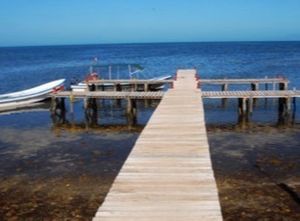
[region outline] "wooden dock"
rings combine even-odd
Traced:
[[[197,81],[195,77],[196,70],[180,70],[177,75],[177,79],[174,83],[174,89],[168,89],[154,113],[138,139],[133,149],[112,186],[104,202],[100,207],[93,220],[98,221],[160,221],[177,221],[222,220],[218,194],[211,162],[205,124],[201,92],[197,87]]]
[[[97,80],[91,80],[87,83],[92,84],[98,85],[109,84],[137,84],[141,85],[146,84],[169,84],[173,83],[174,80],[161,80],[137,79],[101,79]]]
[[[288,79],[282,78],[269,78],[265,77],[267,78],[259,78],[237,79],[232,79],[228,78],[222,79],[201,79],[198,81],[202,84],[222,85],[223,84],[274,84],[285,83],[289,83]],[[160,80],[138,79],[101,79],[99,80],[92,80],[87,83],[92,84],[99,85],[110,84],[114,85],[119,84],[136,84],[141,85],[148,84],[146,85],[159,84],[171,84],[175,81],[173,79],[165,80]]]
[[[284,83],[288,83],[290,82],[286,79],[282,78],[269,78],[265,77],[267,78],[257,78],[239,79],[232,79],[228,78],[224,79],[204,79],[198,80],[202,83],[200,84],[218,84],[216,85],[223,84],[275,84]]]
[[[265,90],[261,91],[203,91],[202,93],[202,97],[205,98],[214,98],[218,99],[229,98],[293,98],[300,97],[300,91],[298,90],[277,90],[273,91],[273,90],[268,91]]]
[[[65,91],[50,95],[53,97],[60,98],[88,98],[109,99],[161,99],[165,93],[161,91],[149,92],[127,92],[123,91],[118,92],[116,91],[112,92],[108,91],[93,91],[79,92]]]

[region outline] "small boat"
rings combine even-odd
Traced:
[[[83,92],[87,90],[88,88],[88,83],[84,82],[81,82],[76,85],[71,85],[71,87],[72,91],[77,92]],[[147,80],[151,81],[160,80],[167,80],[172,79],[172,76],[170,75],[163,75],[165,76],[161,76],[149,79],[140,79],[143,80]],[[158,83],[156,84],[152,84],[151,86],[151,90],[161,90],[164,88],[164,84],[162,83]],[[103,87],[108,90],[113,88],[114,84],[112,83],[101,83],[103,84],[98,84],[98,86]],[[130,83],[127,83],[123,82],[125,83],[120,83],[120,86],[125,88],[130,86]]]
[[[58,91],[62,89],[63,88],[63,84],[65,81],[65,79],[61,79],[53,81],[25,90],[11,93],[9,93],[0,95],[0,111],[4,111],[16,109],[24,107],[28,107],[46,99],[50,93]]]
[[[141,71],[142,73],[144,69],[141,65],[137,64],[124,64],[104,65],[100,65],[98,64],[98,60],[99,59],[95,58],[96,64],[91,65],[89,69],[89,74],[86,76],[85,81],[80,82],[75,84],[75,83],[71,84],[70,88],[71,86],[72,91],[77,92],[83,92],[88,90],[89,82],[90,81],[101,79],[98,74],[99,72],[99,68],[103,70],[103,69],[107,69],[108,71],[108,79],[106,80],[120,80],[119,78],[119,74],[117,74],[117,79],[112,79],[112,69],[114,69],[118,70],[118,72],[123,69],[123,70],[128,68],[128,72],[129,78],[128,80],[133,79],[139,79],[139,74]],[[114,84],[109,82],[105,83],[98,84],[96,85],[102,88],[100,89],[107,90],[112,90],[114,86]],[[141,80],[147,80],[151,81],[160,80],[168,80],[172,78],[172,75],[163,75],[165,76],[161,76],[148,79],[140,79]],[[160,90],[164,88],[164,84],[162,83],[159,83],[155,84],[151,84],[150,89],[151,90]],[[131,84],[126,82],[125,82],[118,84],[123,88],[130,88]],[[139,91],[142,88],[138,88]],[[104,77],[103,80],[105,79]]]

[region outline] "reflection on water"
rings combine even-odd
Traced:
[[[160,101],[158,100],[139,100],[132,102],[132,109],[128,113],[127,106],[127,102],[123,100],[101,100],[93,98],[87,99],[85,105],[80,102],[76,103],[76,107],[78,110],[78,106],[86,106],[80,110],[82,111],[77,110],[75,113],[70,111],[67,111],[72,108],[66,105],[65,99],[58,99],[57,97],[55,108],[51,110],[51,116],[52,122],[54,127],[58,127],[62,126],[64,127],[68,126],[69,128],[78,126],[92,129],[101,128],[106,125],[119,125],[128,126],[128,128],[135,127],[145,124]],[[79,116],[83,113],[83,117]]]

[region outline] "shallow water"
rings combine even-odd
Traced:
[[[25,127],[19,128],[13,124],[1,127],[0,141],[0,174],[1,178],[0,187],[0,215],[3,220],[55,220],[90,220],[103,200],[143,127],[144,123],[136,125],[108,125],[100,118],[97,126],[88,126],[78,118],[72,123],[57,124],[51,123],[49,113],[42,112],[38,114],[48,114],[49,125],[42,127],[33,123],[31,127]],[[300,125],[280,125],[282,126],[252,122],[236,124],[217,124],[212,120],[208,127],[208,134],[213,166],[218,187],[224,220],[299,220],[300,216],[299,201],[297,200],[300,195],[300,174],[299,170],[300,140]],[[154,107],[146,109],[140,102],[140,116],[149,116]],[[33,113],[24,113],[19,116],[31,115]]]
[[[31,129],[1,128],[0,143],[1,148],[0,173],[1,177],[0,188],[0,216],[4,219],[12,219],[17,218],[37,220],[64,218],[71,220],[82,217],[85,220],[92,217],[100,204],[109,188],[112,181],[117,174],[133,145],[140,131],[140,128],[122,129],[108,128],[96,131],[84,131],[86,130],[71,131],[64,129],[59,129],[55,133],[46,128],[37,128]]]
[[[20,113],[0,116],[0,122],[2,121],[0,137],[0,216],[2,220],[90,220],[103,200],[117,174],[128,155],[144,125],[157,105],[157,101],[148,102],[146,108],[144,102],[138,103],[138,112],[136,124],[128,124],[123,104],[116,106],[114,101],[107,101],[101,104],[102,109],[98,111],[98,117],[97,122],[86,122],[83,114],[71,115],[68,111],[65,121],[53,121],[49,111]],[[80,101],[75,105],[78,110],[81,106]]]
[[[99,109],[95,118],[85,115],[81,101],[76,101],[73,114],[71,114],[68,99],[66,105],[67,111],[64,118],[50,115],[47,103],[34,111],[0,115],[0,220],[90,220],[103,200],[138,136],[157,105],[157,101],[147,102],[139,101],[137,118],[133,122],[125,116],[125,102],[118,103],[114,101],[99,101]],[[295,115],[283,121],[277,117],[277,100],[258,100],[253,113],[248,119],[240,119],[237,113],[237,100],[229,100],[225,107],[220,100],[205,100],[204,104],[213,164],[220,195],[222,209],[225,220],[300,220],[299,202],[298,197],[300,193],[299,182],[299,110],[295,109]],[[0,93],[28,88],[35,85],[59,78],[65,78],[69,81],[73,77],[83,79],[93,58],[97,56],[102,64],[139,63],[146,69],[139,76],[146,78],[175,73],[176,69],[196,67],[203,78],[213,78],[234,77],[239,78],[284,75],[291,81],[290,88],[299,87],[300,42],[246,42],[244,43],[190,43],[69,46],[0,48]],[[127,70],[113,70],[113,75],[128,78]],[[219,87],[203,86],[203,90],[220,89]],[[107,69],[103,69],[100,76],[107,77]],[[249,85],[229,89],[248,89]]]
[[[50,141],[40,146],[32,146],[24,150],[25,147],[17,143],[13,143],[9,140],[4,144],[9,146],[6,150],[1,152],[1,174],[2,180],[0,184],[1,200],[0,216],[5,219],[17,218],[37,220],[64,218],[74,221],[74,217],[86,220],[92,217],[100,204],[109,188],[112,181],[116,175],[132,147],[138,135],[138,131],[111,132],[106,131],[99,132],[83,133],[79,132],[75,135],[67,132],[62,132],[59,137],[49,136]],[[44,131],[39,129],[38,131],[18,131],[8,130],[1,134],[6,135],[18,133],[22,136],[28,136],[29,132],[34,134],[29,136],[34,141]]]
[[[252,126],[254,125],[242,128],[238,127],[231,129],[222,129],[214,127],[209,128],[208,133],[213,166],[218,187],[224,220],[300,220],[300,173],[299,169],[300,163],[299,159],[300,153],[300,126],[282,128],[266,126]]]

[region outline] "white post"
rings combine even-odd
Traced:
[[[128,65],[129,76],[131,80],[132,79],[131,70],[131,65]]]
[[[112,75],[111,77],[112,73],[112,68],[113,67],[109,66],[109,78],[111,81]]]

